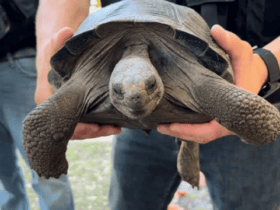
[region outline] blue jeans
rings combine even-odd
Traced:
[[[212,199],[214,210],[275,210],[280,208],[280,138],[278,137],[277,141],[269,145],[263,146],[254,146],[243,143],[237,136],[228,136],[200,146],[200,158],[201,170],[205,175],[210,194]],[[177,148],[173,137],[162,135],[154,131],[148,136],[140,130],[123,129],[121,134],[115,137],[113,144],[113,151],[112,155],[113,165],[109,195],[109,204],[111,210],[140,210],[144,209],[159,210],[166,210],[181,180],[177,172],[176,162],[177,160]]]
[[[23,173],[18,163],[16,152],[17,148],[28,166],[28,161],[24,149],[22,139],[22,122],[28,113],[36,106],[34,102],[34,94],[36,86],[36,79],[35,58],[25,58],[13,60],[11,57],[9,61],[0,63],[0,209],[5,210],[26,210],[30,209],[28,198],[25,189],[25,183]],[[68,177],[64,175],[57,180],[52,178],[48,180],[43,178],[39,178],[35,171],[32,170],[32,187],[39,197],[40,209],[70,210],[74,209],[74,205],[73,196]]]

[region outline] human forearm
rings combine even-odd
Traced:
[[[41,0],[39,4],[36,21],[36,23],[37,51],[42,52],[50,42],[56,32],[65,27],[69,27],[76,31],[79,26],[82,22],[88,15],[90,2],[87,0]],[[38,68],[38,71],[43,71],[43,68]],[[42,72],[38,72],[39,74]]]
[[[73,34],[74,30],[75,32],[79,26],[87,16],[89,11],[89,0],[41,0],[39,6],[37,14],[36,23],[37,49],[36,63],[37,73],[37,86],[35,96],[35,101],[38,106],[40,104],[47,99],[53,94],[51,88],[50,84],[48,82],[47,77],[48,73],[51,68],[50,63],[50,59],[64,44]]]
[[[266,49],[270,51],[275,57],[278,63],[278,68],[280,65],[280,36],[278,37],[274,40],[262,48],[265,49]],[[267,81],[268,80],[264,81],[267,82]],[[268,70],[267,73],[268,75]],[[276,69],[276,66],[275,67]],[[280,69],[279,70],[280,72]]]
[[[79,0],[81,1],[73,0],[41,0],[39,4],[36,21],[36,25],[37,45],[39,47],[47,40],[51,38],[54,34],[64,27],[69,27],[76,31],[79,26],[82,22],[88,15],[90,2],[87,0]]]
[[[254,54],[254,55],[258,61],[259,59],[259,65],[257,65],[258,69],[257,74],[261,80],[262,87],[268,80],[268,70],[266,65],[264,61],[258,54]],[[277,61],[279,66],[280,66],[280,37],[277,38],[262,48],[269,50],[275,57]]]
[[[269,50],[273,53],[276,58],[278,62],[279,67],[280,65],[280,36],[262,48]]]

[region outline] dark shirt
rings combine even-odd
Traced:
[[[257,45],[258,47],[262,47],[270,42],[280,35],[280,14],[278,10],[280,3],[278,0],[266,0],[268,1],[260,0],[236,0],[236,1],[228,3],[229,7],[227,22],[226,28],[236,34],[242,39],[247,41],[253,46]],[[225,3],[219,3],[222,4],[227,4]]]
[[[278,11],[280,7],[280,1],[276,0],[169,0],[169,2],[177,3],[177,4],[190,7],[194,9],[199,13],[201,12],[201,5],[209,3],[216,3],[218,7],[218,11],[219,15],[224,15],[227,11],[226,29],[235,33],[242,39],[247,41],[253,46],[257,45],[258,47],[262,47],[267,44],[280,35],[280,12]],[[102,0],[102,6],[106,6],[112,3],[119,2],[119,0]],[[223,19],[223,16],[219,21]]]
[[[5,10],[9,19],[10,25],[10,30],[0,41],[0,58],[6,55],[7,51],[11,53],[23,48],[28,47],[35,47],[36,43],[35,28],[35,17],[38,4],[38,0],[0,0],[2,6]]]
[[[218,12],[220,14],[227,12],[227,17],[226,28],[236,34],[242,39],[248,41],[252,46],[257,45],[258,47],[262,47],[280,35],[280,13],[278,10],[280,3],[278,0],[217,0],[168,0],[171,2],[191,7],[200,13],[200,8],[202,4],[217,2]],[[33,9],[29,11],[29,18],[22,21],[24,18],[13,15],[13,11],[8,11],[12,19],[12,29],[4,38],[0,40],[0,57],[6,54],[6,52],[12,52],[25,47],[35,47],[35,16],[36,10],[33,5]],[[29,2],[33,4],[37,7],[34,3],[35,1],[37,4],[37,0],[2,0],[2,4],[6,4],[14,1],[17,6],[22,2]],[[118,2],[121,0],[102,0],[102,6],[106,6],[112,3]],[[7,10],[12,7],[6,5]],[[29,4],[28,8],[32,8]]]

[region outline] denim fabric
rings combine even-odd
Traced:
[[[14,60],[10,57],[10,61],[0,63],[0,209],[5,210],[26,210],[30,209],[28,198],[26,194],[23,173],[19,166],[16,151],[18,149],[21,155],[27,164],[28,166],[28,162],[22,142],[22,122],[26,116],[35,106],[34,99],[34,95],[36,84],[35,58],[26,58]],[[74,204],[72,192],[68,178],[68,176],[63,175],[57,180],[52,178],[48,180],[43,178],[39,178],[35,171],[32,170],[32,187],[39,197],[40,209],[70,210],[74,208]]]
[[[275,210],[280,208],[280,138],[278,137],[277,141],[269,145],[263,146],[256,146],[248,145],[240,141],[238,137],[234,136],[228,136],[200,146],[200,158],[201,170],[205,175],[207,183],[215,210]],[[139,130],[123,129],[121,134],[115,137],[113,144],[113,151],[112,155],[113,167],[112,171],[109,195],[110,210],[140,210],[144,209],[159,210],[166,210],[181,180],[177,172],[176,164],[177,158],[176,146],[173,137],[165,136],[154,131],[148,136]]]
[[[109,205],[112,210],[141,210],[145,209],[158,210],[166,210],[168,205],[172,199],[175,192],[181,181],[181,179],[177,172],[177,168],[176,164],[177,160],[177,145],[172,137],[162,135],[153,130],[148,136],[142,130],[132,130],[123,128],[121,134],[115,137],[113,141],[113,150],[112,154],[113,166],[109,194]]]
[[[278,135],[277,141],[269,145],[259,146],[248,145],[240,141],[239,137],[233,136],[229,136],[217,140],[208,144],[200,146],[200,158],[201,170],[205,175],[210,194],[213,201],[214,210],[276,210],[280,209],[280,138]]]

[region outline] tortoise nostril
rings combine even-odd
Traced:
[[[142,110],[142,112],[145,106],[145,96],[140,92],[136,92],[131,94],[126,97],[125,96],[128,107],[132,110],[130,111],[137,111],[137,112]]]
[[[130,99],[134,101],[142,100],[141,99],[141,98],[140,94],[136,94],[130,97]]]
[[[138,96],[134,96],[130,99],[135,100],[141,99],[140,98],[139,94]]]

